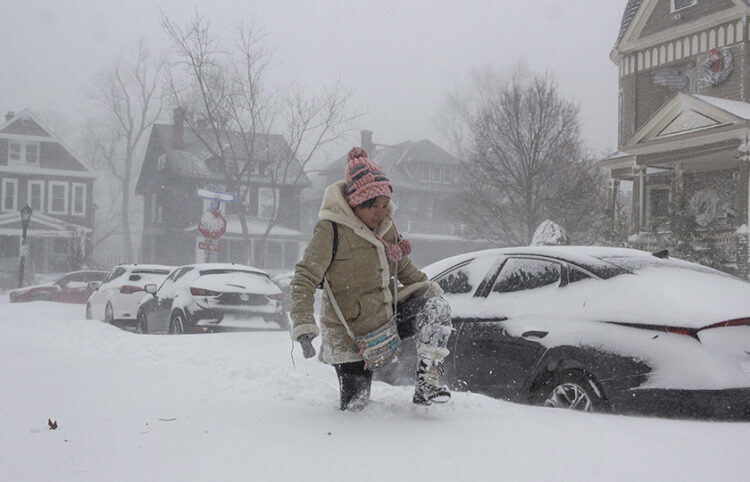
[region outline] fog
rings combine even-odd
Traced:
[[[266,42],[274,51],[271,79],[278,85],[297,83],[313,87],[338,81],[354,90],[352,107],[363,114],[352,127],[350,142],[357,142],[359,129],[373,130],[375,141],[387,144],[427,138],[446,147],[431,120],[447,92],[466,83],[472,69],[506,69],[521,61],[534,70],[557,74],[562,95],[580,102],[583,135],[588,147],[599,154],[617,148],[617,70],[608,57],[616,38],[625,0],[542,0],[392,1],[330,0],[306,1],[159,1],[130,0],[126,2],[83,0],[72,2],[32,0],[24,2],[7,2],[0,23],[3,67],[0,71],[0,110],[17,112],[26,108],[75,124],[84,118],[89,107],[86,93],[95,75],[132,50],[142,36],[154,53],[167,49],[169,43],[159,24],[160,12],[182,23],[197,12],[211,19],[212,26],[230,29],[240,21],[255,22],[267,32]]]

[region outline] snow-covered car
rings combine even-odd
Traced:
[[[108,323],[122,325],[135,324],[138,307],[145,292],[144,287],[148,284],[160,284],[170,273],[174,268],[170,266],[158,265],[123,264],[114,267],[100,283],[89,286],[95,289],[88,300],[86,308],[86,318],[102,320]]]
[[[147,296],[143,298],[138,310],[137,332],[146,333],[199,333],[211,331],[287,329],[288,317],[283,307],[281,291],[270,279],[268,274],[252,267],[227,263],[208,263],[182,266],[174,269],[159,287],[154,284],[146,285]]]
[[[512,401],[588,411],[607,411],[681,417],[694,416],[722,419],[750,419],[750,283],[696,264],[669,258],[664,252],[655,254],[622,248],[549,246],[499,249],[468,253],[437,262],[423,269],[430,278],[441,285],[450,304],[455,331],[449,340],[450,354],[444,364],[447,383],[455,390],[466,390]],[[406,362],[392,365],[379,377],[393,383],[411,382],[415,356],[413,342],[406,341],[401,357]]]
[[[86,303],[92,293],[92,289],[88,286],[90,282],[99,282],[107,275],[107,271],[91,270],[82,270],[68,273],[61,277],[50,283],[30,286],[13,290],[9,293],[9,302],[50,301],[68,303],[78,303],[82,304]]]

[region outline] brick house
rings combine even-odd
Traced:
[[[3,270],[17,270],[22,230],[19,209],[28,204],[33,211],[27,233],[28,255],[26,261],[27,269],[39,272],[59,272],[78,267],[70,265],[70,256],[75,248],[85,248],[82,244],[91,242],[94,216],[93,185],[96,175],[82,160],[78,158],[47,128],[28,109],[16,114],[9,111],[5,117],[5,122],[0,128],[0,256]]]
[[[457,194],[456,182],[461,161],[429,140],[407,141],[392,145],[375,144],[372,139],[373,132],[365,130],[361,132],[361,146],[368,152],[368,156],[382,168],[391,181],[394,191],[394,201],[398,208],[393,217],[400,233],[412,243],[414,249],[410,259],[420,267],[440,259],[480,248],[485,246],[461,236],[462,226],[453,219],[451,208]],[[343,179],[345,174],[346,155],[329,164],[323,172],[326,186]],[[308,220],[317,221],[316,213],[322,199],[322,192],[308,204],[316,211],[309,213]]]
[[[211,201],[197,197],[196,190],[203,189],[226,192],[226,182],[216,162],[207,151],[200,139],[188,126],[180,112],[176,109],[172,124],[155,124],[151,131],[136,188],[136,194],[143,196],[144,208],[141,254],[143,262],[176,265],[208,261],[208,252],[198,249],[198,242],[205,240],[197,230],[197,222],[203,212],[209,210]],[[300,191],[311,184],[295,158],[283,179],[274,181],[268,174],[270,159],[259,155],[250,161],[254,166],[254,176],[243,188],[248,193],[242,201],[246,207],[246,219],[251,240],[249,252],[244,252],[239,218],[234,204],[221,203],[221,210],[227,220],[226,234],[218,241],[220,252],[210,254],[210,261],[233,262],[253,265],[272,270],[292,268],[299,258],[304,237],[299,230],[300,216]],[[272,228],[267,238],[266,256],[261,259],[260,242],[269,224],[269,218],[274,206],[274,199],[278,199],[279,220]],[[282,136],[273,135],[263,138],[271,152],[288,152],[288,145]]]
[[[690,216],[694,216],[702,238],[719,246],[726,269],[744,276],[749,274],[747,245],[748,239],[748,190],[749,174],[748,138],[750,134],[750,72],[749,26],[750,0],[629,0],[625,9],[618,38],[610,56],[619,69],[619,150],[600,162],[611,174],[610,216],[616,223],[618,191],[632,188],[630,224],[631,239],[648,248],[657,248],[657,234],[667,233],[678,206],[687,207]]]

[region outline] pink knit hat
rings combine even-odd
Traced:
[[[393,191],[392,187],[388,179],[377,164],[367,158],[367,154],[365,150],[359,147],[354,147],[349,151],[347,159],[346,176],[346,195],[349,206],[355,207],[368,200],[380,196],[391,196]]]

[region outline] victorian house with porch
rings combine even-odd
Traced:
[[[270,270],[291,269],[298,261],[305,239],[300,230],[300,192],[311,184],[297,159],[288,159],[289,147],[282,135],[255,135],[256,148],[252,159],[241,159],[247,149],[237,144],[228,150],[237,153],[238,159],[227,160],[241,164],[249,163],[249,175],[245,175],[239,187],[240,193],[232,192],[238,198],[232,203],[221,203],[219,208],[226,220],[226,233],[217,241],[219,252],[201,250],[204,240],[198,229],[198,221],[202,214],[210,209],[212,200],[197,196],[199,190],[222,192],[230,191],[219,161],[204,144],[214,136],[201,121],[189,122],[182,111],[175,109],[172,124],[157,124],[152,127],[135,192],[143,197],[144,204],[141,256],[143,262],[176,265],[208,261],[233,262],[252,265]],[[244,205],[244,219],[250,243],[243,242],[242,228],[237,208],[240,203]],[[226,142],[240,143],[240,133],[221,133]]]
[[[621,29],[610,58],[619,68],[619,150],[600,162],[611,174],[610,214],[616,224],[618,191],[632,189],[632,203],[629,207],[630,240],[647,249],[660,249],[659,240],[673,228],[677,215],[691,217],[702,240],[718,248],[725,269],[746,277],[750,272],[748,261],[748,190],[750,158],[750,30],[749,26],[750,0],[628,0],[622,20]]]
[[[25,110],[19,113],[7,112],[5,122],[0,128],[0,259],[4,272],[16,270],[21,247],[22,227],[20,211],[26,204],[33,210],[27,230],[28,254],[26,258],[26,270],[40,272],[58,272],[76,268],[71,263],[74,252],[86,252],[93,233],[94,206],[92,196],[95,173],[29,111]]]

